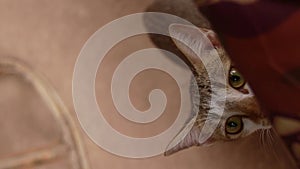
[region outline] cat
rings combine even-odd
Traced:
[[[200,102],[195,104],[194,106],[199,106],[199,112],[197,113],[195,122],[191,120],[186,125],[181,132],[186,132],[185,130],[191,125],[193,125],[190,131],[182,138],[182,134],[180,133],[175,137],[173,141],[177,140],[181,140],[178,144],[170,143],[166,150],[165,155],[170,155],[181,150],[194,146],[210,145],[216,142],[236,140],[250,135],[259,130],[268,130],[272,128],[271,124],[266,116],[264,116],[260,107],[249,85],[244,78],[231,61],[221,44],[216,34],[212,30],[205,28],[198,28],[194,26],[178,24],[172,24],[169,28],[170,35],[175,38],[172,39],[177,47],[185,56],[192,65],[198,87],[193,83],[191,83],[190,88],[191,94],[198,92],[194,90],[199,90],[200,98]],[[211,108],[209,104],[212,92],[206,70],[200,59],[192,51],[189,47],[200,48],[202,43],[199,35],[200,31],[204,32],[207,37],[216,50],[223,64],[225,71],[225,75],[227,78],[226,88],[226,98],[224,111],[222,116],[215,114],[208,119],[208,110]],[[199,139],[200,132],[206,120],[210,120],[210,122],[214,123],[217,127],[209,138],[205,142],[201,142]],[[180,39],[188,44],[188,47],[176,39]],[[192,100],[196,100],[196,96],[192,96]],[[204,56],[209,57],[210,55]]]

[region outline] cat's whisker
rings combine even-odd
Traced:
[[[263,149],[263,132],[260,130],[258,131],[259,135],[259,144]]]
[[[265,135],[266,149],[268,152],[271,151],[272,147],[270,146],[272,145],[270,140],[269,133],[269,129],[265,129]]]
[[[274,133],[272,129],[263,129],[265,130],[261,130],[260,134],[261,138],[260,138],[262,142],[262,146],[264,150],[266,155],[270,156],[271,153],[275,158],[276,160],[280,160],[279,159],[278,153],[277,153],[275,148],[274,147],[275,140],[273,136]]]
[[[257,131],[256,134],[257,132],[258,136],[259,139],[257,139],[259,145],[260,145],[260,135]]]
[[[267,151],[267,150],[265,138],[265,130],[262,130],[262,134],[263,148],[266,153]]]
[[[273,143],[275,143],[275,138],[273,137],[276,137],[272,134],[274,134],[274,131],[271,127],[270,132],[270,136]]]
[[[274,131],[272,128],[268,130],[269,132],[270,139],[273,140],[271,142],[271,146],[272,150],[271,151],[276,160],[280,160],[280,158],[278,152],[276,150],[275,146],[276,142],[275,138],[276,138],[276,132],[274,132]],[[275,136],[274,135],[275,133]]]
[[[271,144],[274,143],[274,138],[273,138],[271,129],[268,129],[267,132],[269,140]]]
[[[259,135],[260,139],[259,138],[260,144],[263,148],[263,138],[262,131],[259,131]]]
[[[270,151],[273,151],[274,152],[273,142],[272,142],[270,134],[270,130],[268,128],[266,131],[266,139],[268,147],[269,152]]]
[[[268,153],[268,144],[267,140],[266,129],[263,129],[262,132],[262,143],[263,149],[265,153]]]

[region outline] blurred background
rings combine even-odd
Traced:
[[[91,168],[96,169],[109,168],[113,169],[130,168],[161,169],[159,168],[186,169],[204,168],[209,169],[239,169],[267,168],[278,169],[291,168],[289,163],[280,147],[276,150],[272,147],[263,147],[260,143],[258,133],[245,139],[234,142],[217,144],[211,147],[197,147],[188,149],[168,157],[161,155],[155,157],[143,159],[130,159],[117,156],[105,151],[92,142],[80,127],[74,111],[72,99],[72,78],[74,66],[79,52],[88,38],[102,26],[120,17],[130,14],[144,11],[151,4],[153,0],[124,0],[120,1],[112,0],[89,0],[85,1],[79,0],[28,0],[24,1],[16,0],[0,0],[0,55],[7,56],[13,56],[25,61],[35,69],[47,77],[62,98],[69,109],[82,138],[87,158]],[[61,139],[61,129],[53,117],[50,111],[30,84],[13,76],[0,76],[0,160],[16,155],[33,151],[39,148],[53,145]],[[125,57],[135,51],[154,46],[147,35],[141,35],[126,40],[120,43],[110,51],[97,74],[96,87],[96,93],[99,105],[103,107],[105,117],[116,130],[132,136],[143,137],[155,135],[168,127],[176,117],[176,111],[179,101],[176,85],[172,85],[173,79],[164,74],[153,71],[145,72],[145,76],[137,77],[132,83],[130,94],[133,104],[140,110],[148,109],[147,94],[152,89],[158,86],[165,91],[169,101],[164,115],[157,122],[141,126],[127,121],[117,114],[112,102],[110,94],[110,79],[116,65]],[[58,158],[41,165],[33,166],[28,165],[22,168],[61,168],[66,169],[71,167],[66,154]]]

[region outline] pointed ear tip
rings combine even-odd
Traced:
[[[168,156],[172,156],[170,155],[174,154],[174,151],[170,150],[164,150],[166,151],[162,154],[167,157]]]
[[[169,144],[164,151],[164,156],[168,156],[172,154],[172,146],[171,148]]]

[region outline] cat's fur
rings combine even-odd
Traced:
[[[217,128],[209,139],[204,142],[199,142],[199,135],[204,123],[207,118],[210,107],[211,94],[210,82],[208,78],[206,70],[199,59],[190,49],[193,44],[195,49],[201,45],[201,38],[197,38],[199,29],[184,25],[174,25],[170,27],[169,33],[187,42],[190,45],[186,46],[181,43],[166,36],[150,35],[150,37],[155,44],[160,48],[167,50],[175,54],[185,61],[191,68],[194,72],[196,78],[197,84],[191,82],[191,93],[200,93],[200,102],[199,98],[193,99],[194,103],[194,106],[198,106],[199,110],[194,124],[192,120],[188,122],[186,127],[182,129],[182,133],[187,131],[188,125],[193,125],[192,130],[184,137],[180,132],[174,141],[182,140],[178,144],[171,142],[169,147],[166,148],[165,156],[192,146],[207,145],[219,141],[227,141],[244,137],[260,129],[271,127],[268,121],[263,115],[253,93],[247,83],[241,90],[237,90],[231,87],[228,83],[224,84],[226,89],[227,97],[226,95],[225,109],[223,115],[220,117],[216,116],[216,119],[221,118],[221,121],[217,124]],[[183,18],[189,21],[201,29],[206,34],[218,53],[225,69],[226,76],[228,76],[229,70],[233,64],[231,62],[215,33],[212,30],[211,26],[207,20],[198,10],[193,0],[168,0],[162,1],[158,0],[148,7],[146,11],[153,12],[162,12],[172,14]],[[243,119],[245,126],[242,132],[237,135],[226,135],[224,128],[224,124],[227,118],[233,115],[244,115],[248,117]],[[211,60],[211,68],[214,69],[214,60]],[[210,120],[214,122],[214,118]],[[212,93],[217,95],[219,93]]]
[[[224,85],[226,89],[226,96],[225,107],[222,117],[216,114],[209,119],[218,126],[209,139],[204,142],[199,142],[199,136],[202,128],[208,116],[208,112],[211,108],[209,103],[213,91],[210,88],[210,82],[207,74],[206,69],[199,58],[189,47],[200,48],[202,44],[208,42],[202,42],[203,39],[199,37],[200,31],[204,32],[216,50],[223,64],[225,71],[225,77],[227,77],[230,70],[233,65],[226,53],[224,49],[219,42],[216,34],[212,30],[202,29],[201,30],[195,27],[186,25],[175,24],[170,26],[169,30],[171,35],[175,37],[174,41],[178,48],[182,51],[193,66],[196,75],[196,79],[198,88],[191,83],[191,90],[192,94],[198,91],[194,91],[199,89],[200,99],[200,103],[195,105],[200,107],[196,118],[196,122],[191,124],[187,122],[187,125],[193,125],[191,130],[182,140],[179,144],[174,147],[168,147],[168,148],[165,154],[168,155],[188,147],[196,145],[196,146],[208,144],[218,141],[228,141],[241,138],[247,136],[260,129],[266,129],[271,128],[269,121],[264,117],[259,105],[258,104],[253,93],[247,84],[242,88],[237,90],[230,86],[227,81]],[[234,135],[227,134],[225,131],[225,124],[227,119],[232,116],[237,116],[243,116],[242,120],[244,124],[243,130],[239,133]],[[214,60],[210,60],[212,70],[217,69]],[[187,46],[177,40],[176,39],[180,39],[188,44]],[[221,90],[222,86],[216,90]],[[217,106],[222,106],[218,104],[214,104]],[[211,57],[208,55],[204,57]],[[219,123],[218,119],[221,119]]]

